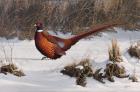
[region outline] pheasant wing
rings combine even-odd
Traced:
[[[64,52],[62,48],[63,48],[65,44],[64,41],[65,40],[58,37],[50,35],[49,34],[45,32],[45,34],[43,31],[43,34],[49,42],[50,42],[56,46],[55,49],[56,52],[54,53],[57,53],[59,55],[65,55],[65,50]]]

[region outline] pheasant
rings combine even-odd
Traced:
[[[36,26],[36,30],[34,38],[35,40],[35,45],[36,47],[45,57],[41,58],[44,59],[46,57],[52,59],[56,59],[61,57],[62,56],[66,54],[65,51],[66,51],[72,47],[70,46],[72,46],[76,43],[81,39],[86,37],[94,33],[101,31],[110,27],[112,27],[118,25],[118,23],[107,23],[98,25],[87,32],[81,33],[72,37],[66,39],[57,37],[58,36],[54,36],[50,34],[46,31],[43,30],[43,23],[39,22],[38,22],[34,25]]]

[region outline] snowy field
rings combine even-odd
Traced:
[[[140,81],[140,62],[138,62],[138,60],[134,58],[130,58],[130,57],[126,52],[129,47],[131,42],[134,42],[140,40],[140,31],[123,31],[122,29],[116,28],[114,29],[118,32],[103,32],[101,33],[101,37],[99,36],[94,36],[93,38],[89,39],[85,39],[80,41],[76,44],[69,50],[66,52],[67,54],[59,59],[55,60],[41,60],[42,56],[36,49],[34,43],[34,41],[27,41],[29,40],[20,41],[16,39],[10,40],[6,40],[2,38],[0,40],[0,44],[1,48],[5,48],[7,57],[11,58],[10,57],[10,48],[14,49],[13,50],[13,62],[17,64],[19,66],[18,67],[22,68],[26,75],[26,76],[21,77],[17,77],[10,74],[6,75],[2,74],[0,74],[0,92],[80,92],[78,91],[85,92],[124,92],[122,91],[129,92],[140,92],[140,82],[134,82],[130,82],[132,81],[127,78],[121,79],[115,78],[115,82],[113,83],[106,80],[105,79],[105,84],[100,83],[97,81],[91,78],[87,78],[87,86],[85,87],[77,86],[75,83],[75,78],[72,78],[64,75],[60,73],[60,70],[65,66],[74,62],[77,63],[81,60],[87,57],[89,57],[90,58],[94,68],[104,67],[107,62],[108,58],[108,48],[111,44],[111,39],[116,37],[119,43],[122,54],[125,61],[123,63],[126,69],[129,74],[133,74],[134,68],[135,65],[136,67],[136,74],[139,80]],[[3,50],[1,50],[0,55],[0,60],[4,60],[4,57]]]

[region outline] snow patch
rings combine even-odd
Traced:
[[[120,68],[122,64],[126,69],[129,74],[133,73],[135,66],[137,78],[140,78],[140,61],[134,58],[132,58],[126,53],[125,53],[128,48],[130,45],[130,39],[131,37],[131,41],[136,41],[140,40],[140,32],[138,31],[123,31],[123,29],[117,28],[115,28],[116,32],[117,33],[111,32],[103,32],[101,37],[96,36],[95,37],[89,40],[82,40],[75,44],[71,49],[66,52],[66,55],[62,56],[60,59],[54,60],[41,60],[42,56],[36,49],[35,45],[34,44],[34,40],[30,41],[27,40],[23,41],[17,40],[19,39],[8,40],[1,38],[0,39],[0,43],[4,45],[5,48],[14,43],[13,50],[13,61],[21,67],[23,71],[25,71],[26,76],[24,77],[18,78],[14,76],[10,75],[5,75],[1,74],[0,77],[0,88],[1,92],[53,92],[68,92],[66,91],[73,92],[82,91],[87,92],[100,91],[119,92],[123,91],[128,92],[139,92],[140,90],[140,83],[133,83],[127,79],[121,79],[115,78],[116,82],[115,83],[111,83],[105,80],[106,84],[102,84],[96,81],[97,80],[90,79],[86,80],[88,81],[87,87],[83,88],[83,87],[76,86],[75,81],[75,79],[65,76],[60,73],[60,70],[64,68],[65,66],[73,63],[77,63],[84,58],[88,56],[93,59],[92,64],[93,64],[93,68],[104,68],[105,66],[108,62],[108,47],[110,43],[112,38],[116,38],[118,40],[120,48],[123,54],[123,58],[124,62],[120,63]],[[60,34],[58,32],[58,36],[63,37],[73,36],[69,34],[67,35]],[[0,60],[3,60],[4,57],[1,51],[0,53]],[[79,66],[80,70],[81,69],[83,68]],[[8,49],[5,50],[8,51]]]

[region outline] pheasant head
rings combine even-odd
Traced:
[[[35,23],[34,27],[35,26],[37,30],[35,31],[40,32],[41,31],[42,33],[43,29],[43,23],[42,22],[39,22]]]

